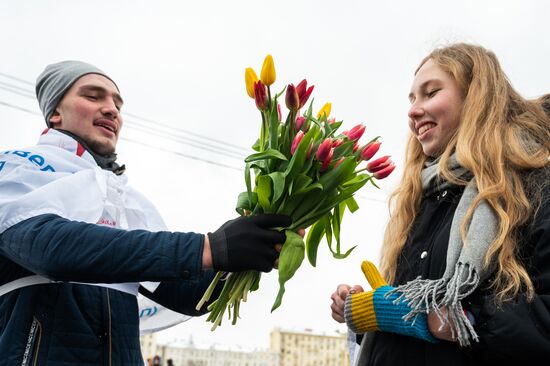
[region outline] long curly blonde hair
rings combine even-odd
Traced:
[[[469,209],[461,226],[463,239],[474,209],[484,199],[496,212],[499,222],[498,232],[486,255],[484,264],[496,263],[496,271],[492,287],[500,301],[516,297],[520,293],[525,292],[530,299],[534,293],[533,283],[517,255],[519,248],[518,229],[531,218],[536,207],[528,197],[528,190],[522,177],[528,171],[546,166],[549,162],[550,142],[550,120],[542,107],[543,98],[533,101],[524,99],[511,85],[493,52],[479,46],[460,43],[436,49],[423,59],[416,71],[415,75],[425,62],[430,59],[453,78],[463,92],[464,100],[458,129],[442,154],[439,166],[443,177],[454,184],[466,186],[467,182],[452,174],[448,168],[448,159],[455,151],[458,162],[475,176],[479,193]],[[395,280],[397,262],[420,207],[422,193],[421,172],[427,159],[418,140],[410,133],[407,145],[404,172],[399,186],[390,198],[390,217],[385,234],[380,268],[390,283]]]

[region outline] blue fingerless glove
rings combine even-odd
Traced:
[[[395,288],[386,283],[373,263],[364,260],[361,266],[363,272],[373,290],[366,292],[348,294],[345,303],[345,317],[348,327],[355,333],[361,334],[371,331],[380,331],[396,333],[414,337],[434,343],[439,342],[430,332],[427,325],[427,314],[419,314],[414,320],[403,320],[404,316],[408,314],[411,309],[403,298],[396,303],[393,302],[399,297],[400,293],[393,293],[388,296],[387,293]]]

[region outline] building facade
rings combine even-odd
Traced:
[[[347,334],[336,332],[332,334],[320,333],[315,333],[309,330],[301,331],[287,331],[276,328],[271,332],[270,343],[270,350],[279,354],[280,360],[279,366],[349,366],[350,364],[347,340]]]

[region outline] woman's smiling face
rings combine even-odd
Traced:
[[[455,80],[429,58],[421,67],[415,75],[409,96],[411,106],[408,113],[410,129],[422,146],[424,154],[433,157],[437,157],[443,152],[459,126],[461,113],[464,100],[463,94]]]

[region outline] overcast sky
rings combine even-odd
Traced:
[[[366,186],[359,194],[360,210],[343,218],[343,246],[359,245],[347,260],[333,260],[324,244],[316,269],[305,262],[288,285],[282,306],[271,315],[270,309],[277,292],[276,272],[264,275],[259,289],[240,310],[242,318],[235,327],[226,322],[213,333],[203,317],[159,333],[160,341],[194,338],[196,342],[267,348],[270,330],[276,326],[298,330],[309,328],[318,333],[346,329],[330,319],[330,295],[339,283],[359,283],[369,288],[359,271],[362,259],[378,261],[381,239],[387,216],[386,199],[402,172],[403,148],[407,134],[407,97],[414,70],[422,58],[435,46],[459,41],[480,44],[496,52],[513,85],[527,98],[550,92],[550,40],[548,30],[550,3],[543,1],[393,1],[389,2],[359,1],[240,0],[230,1],[147,1],[4,0],[0,2],[0,124],[0,150],[33,145],[45,126],[32,93],[34,80],[47,64],[68,59],[86,60],[107,72],[117,83],[125,100],[126,125],[118,149],[120,161],[126,164],[130,183],[147,195],[163,215],[171,230],[207,232],[236,216],[234,209],[238,193],[245,190],[241,161],[258,135],[261,118],[244,88],[244,68],[253,67],[259,73],[265,54],[273,54],[277,71],[276,91],[305,78],[314,86],[314,110],[330,100],[334,117],[344,120],[344,129],[363,122],[367,127],[365,140],[380,134],[383,154],[390,154],[399,166],[392,177],[380,183],[381,191]],[[164,125],[172,126],[171,139],[161,138]],[[173,141],[179,134],[185,139]]]

